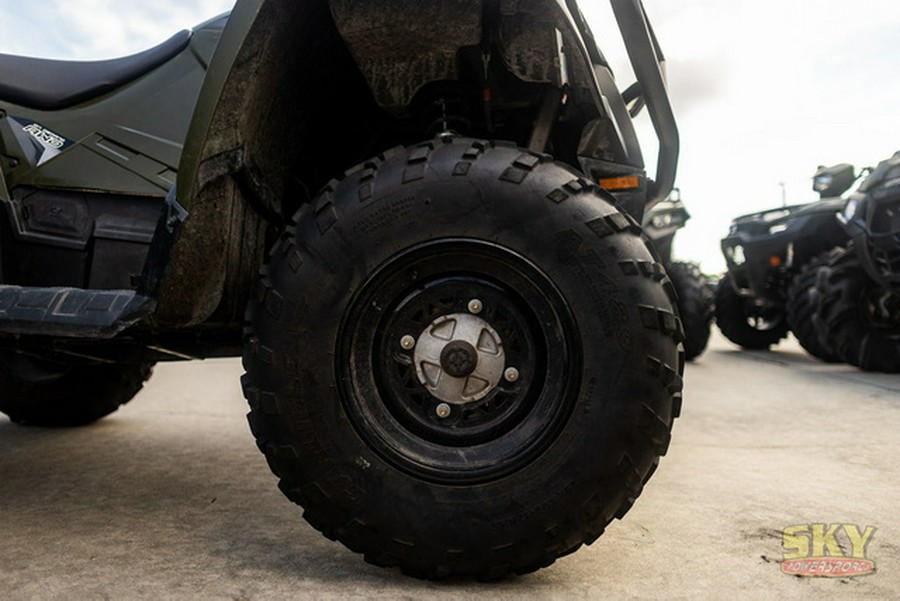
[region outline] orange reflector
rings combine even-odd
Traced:
[[[640,177],[636,176],[627,176],[623,177],[607,178],[599,180],[600,187],[606,190],[620,190],[635,189],[640,187]]]
[[[776,255],[774,255],[770,257],[769,262],[772,267],[777,267],[781,265],[782,261],[780,257]]]

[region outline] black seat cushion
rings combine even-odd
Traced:
[[[0,98],[18,105],[41,110],[55,110],[64,109],[104,94],[136,79],[169,60],[187,46],[191,37],[191,31],[184,30],[156,47],[128,57],[99,61],[61,61],[0,54]]]

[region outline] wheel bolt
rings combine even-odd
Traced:
[[[406,335],[401,338],[400,343],[401,347],[405,350],[411,350],[416,346],[416,341],[414,337],[410,335]]]
[[[519,379],[520,375],[519,371],[515,367],[511,367],[506,369],[504,373],[504,377],[507,381],[511,383],[516,381]]]
[[[439,418],[444,419],[450,416],[451,412],[451,407],[446,403],[442,403],[436,406],[436,413]]]
[[[480,300],[476,299],[471,299],[468,304],[468,308],[469,312],[476,315],[482,312],[483,308],[483,304]]]

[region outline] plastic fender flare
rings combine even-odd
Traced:
[[[280,199],[281,189],[252,190],[252,199],[243,186],[248,171],[263,167],[256,181],[269,183],[286,181],[284,153],[291,151],[292,136],[282,135],[283,113],[273,114],[271,99],[278,97],[282,106],[304,101],[296,81],[282,86],[302,58],[296,51],[314,37],[329,13],[326,1],[282,2],[271,0],[238,0],[212,57],[189,128],[178,173],[177,200],[188,213],[183,232],[175,244],[162,288],[155,318],[160,325],[178,327],[198,325],[213,318],[229,320],[242,311],[240,299],[248,293],[249,281],[259,264],[251,266],[257,254],[261,258],[263,239],[260,214],[253,202],[259,196]]]
[[[267,0],[238,0],[229,18],[212,58],[197,101],[184,147],[178,173],[177,187],[178,191],[177,200],[182,207],[189,210],[194,196],[199,168],[204,156],[204,150],[215,119],[218,106],[241,50],[245,47],[252,28],[259,14]]]

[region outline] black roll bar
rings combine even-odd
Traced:
[[[638,83],[659,142],[659,151],[655,181],[650,182],[648,206],[666,198],[674,186],[679,152],[679,135],[668,95],[664,73],[665,59],[648,19],[641,0],[610,0],[620,30]]]

